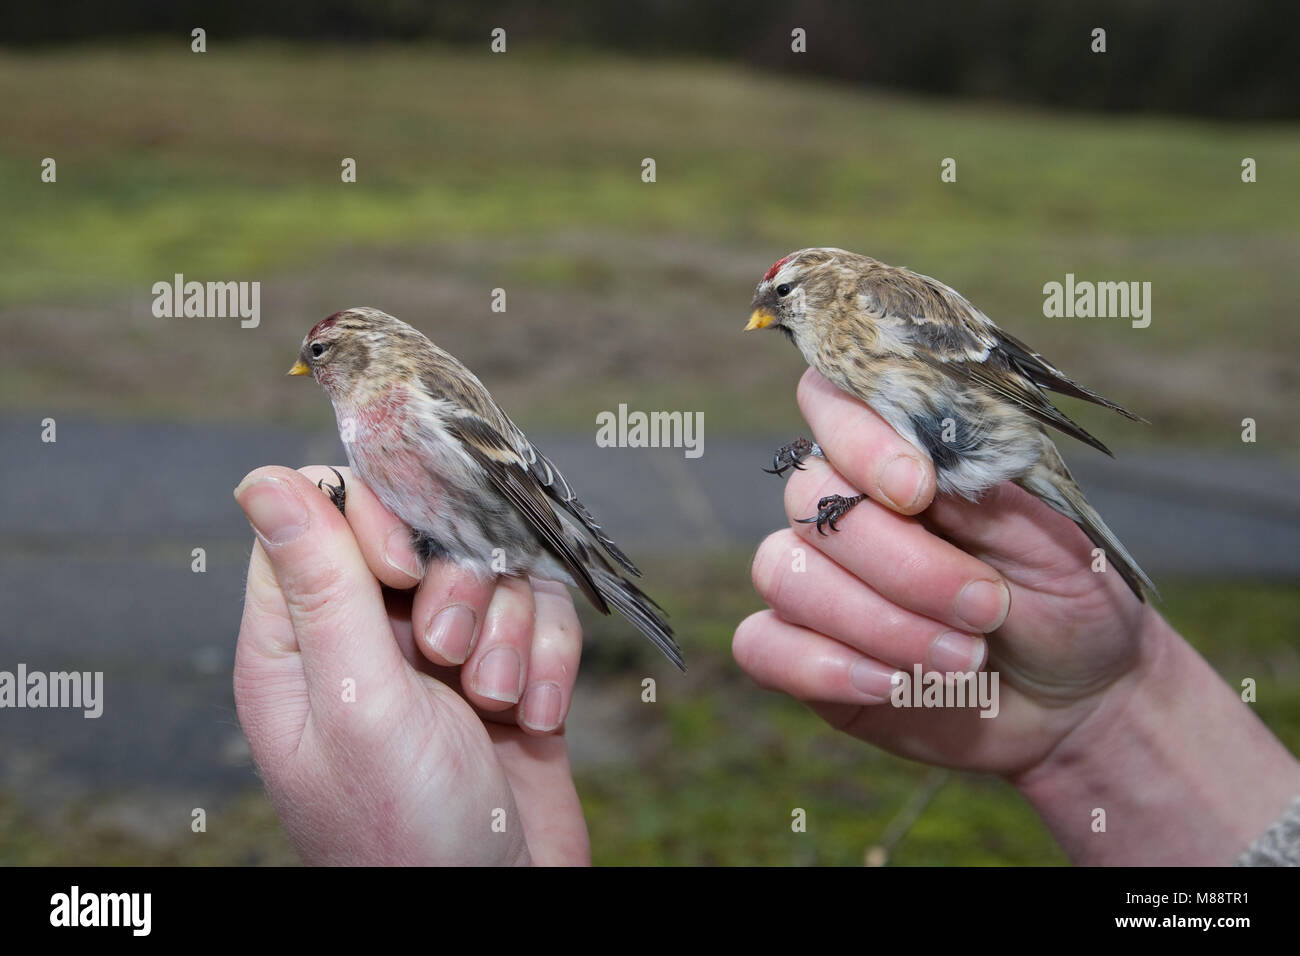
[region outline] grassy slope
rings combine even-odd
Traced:
[[[937,274],[1087,381],[1156,420],[1159,438],[1232,442],[1242,415],[1260,417],[1264,436],[1300,436],[1289,410],[1300,389],[1289,363],[1292,264],[1300,250],[1300,194],[1281,173],[1300,164],[1300,133],[1293,127],[1052,115],[882,97],[824,83],[778,80],[708,65],[401,47],[323,49],[217,45],[206,56],[156,46],[0,55],[0,99],[5,111],[0,168],[0,328],[12,337],[0,398],[18,404],[199,417],[300,413],[309,406],[301,391],[288,402],[261,395],[248,380],[278,366],[319,310],[357,301],[398,302],[416,322],[444,334],[514,400],[542,406],[532,420],[588,426],[591,407],[673,400],[716,413],[731,428],[793,415],[787,396],[771,400],[771,382],[790,381],[798,362],[774,341],[746,342],[735,334],[757,274],[777,255],[804,244],[840,244]],[[180,270],[192,278],[259,278],[265,283],[265,329],[243,334],[218,321],[179,326],[150,318],[148,286]],[[1070,271],[1082,278],[1152,281],[1155,323],[1140,333],[1121,321],[1043,319],[1041,285]],[[557,401],[541,403],[523,358],[580,349],[598,337],[601,360],[562,369],[544,383]],[[504,284],[535,338],[509,362],[519,331],[487,311],[487,289]],[[1238,165],[1246,154],[1259,160],[1260,183],[1242,185]],[[339,183],[341,157],[358,159],[360,183]],[[38,182],[41,157],[58,159],[58,184]],[[1108,423],[1102,428],[1119,445],[1147,435]],[[958,159],[958,183],[939,182],[940,159]],[[275,284],[287,274],[315,293],[293,296]],[[657,159],[658,182],[640,182],[642,157]],[[69,381],[65,366],[86,353],[87,375]],[[186,379],[157,371],[185,365]],[[211,398],[246,393],[245,404]]]

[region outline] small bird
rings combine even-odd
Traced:
[[[1044,426],[1049,425],[1110,455],[1108,448],[1050,403],[1045,389],[1107,407],[1135,421],[1147,421],[1069,379],[1042,356],[1000,328],[952,288],[932,278],[852,252],[828,247],[794,251],[771,265],[757,286],[746,331],[774,327],[788,336],[812,367],[836,386],[866,403],[902,437],[933,459],[939,491],[974,500],[990,488],[1009,479],[1076,523],[1104,553],[1139,599],[1144,600],[1142,585],[1158,594],[1153,583],[1086,500]],[[808,519],[822,534],[866,496],[835,496],[821,499],[816,516]],[[781,475],[821,449],[803,438],[777,451],[772,472]]]
[[[317,323],[306,336],[289,375],[311,375],[330,396],[351,468],[391,512],[411,528],[415,550],[425,564],[433,557],[445,558],[485,579],[499,573],[536,576],[578,588],[603,615],[616,608],[684,672],[684,660],[661,608],[623,574],[641,574],[580,501],[556,466],[534,447],[467,367],[411,326],[379,310],[365,307],[338,312]],[[341,485],[324,489],[342,509]]]

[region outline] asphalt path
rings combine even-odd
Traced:
[[[251,535],[230,493],[245,473],[258,465],[342,462],[342,450],[332,433],[159,424],[107,424],[59,419],[56,443],[41,442],[39,421],[11,419],[0,422],[0,669],[104,671],[105,712],[96,720],[75,711],[0,710],[0,788],[42,805],[107,792],[207,795],[211,802],[252,785],[255,781],[234,712],[230,676]],[[1114,462],[1087,449],[1068,449],[1072,466],[1095,505],[1156,581],[1177,577],[1300,579],[1300,467],[1243,445],[1241,452],[1220,455],[1173,450],[1124,455]],[[535,441],[563,470],[589,506],[630,553],[667,555],[750,549],[768,532],[784,524],[780,479],[762,473],[774,447],[794,436],[738,439],[706,435],[703,457],[688,460],[680,449],[597,448],[592,434],[534,434]],[[599,722],[574,721],[569,731],[577,760],[599,752]],[[206,572],[191,571],[194,548],[206,550]]]

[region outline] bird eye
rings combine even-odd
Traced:
[[[778,296],[784,297],[790,293],[792,286],[788,283],[779,285],[776,289]]]
[[[316,358],[320,357],[326,349],[326,345],[319,342],[313,344],[310,348],[311,355]]]

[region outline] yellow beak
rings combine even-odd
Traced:
[[[776,316],[764,309],[756,309],[751,315],[743,331],[749,331],[759,329],[764,329],[776,321]]]
[[[286,374],[294,376],[310,375],[311,371],[307,364],[299,358]]]

